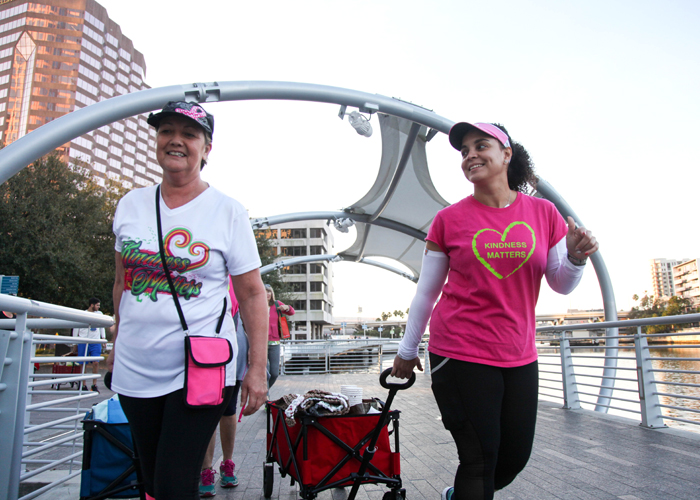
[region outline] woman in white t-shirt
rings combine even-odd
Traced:
[[[139,454],[147,497],[161,499],[197,499],[200,468],[209,441],[236,385],[236,339],[228,295],[228,279],[230,274],[250,340],[250,366],[240,388],[246,416],[258,410],[266,396],[267,307],[264,287],[259,274],[260,259],[246,211],[240,203],[208,185],[199,177],[212,146],[214,118],[195,102],[169,102],[160,113],[150,115],[147,122],[156,129],[156,157],[164,173],[157,202],[155,186],[130,191],[119,203],[114,222],[116,261],[114,296],[116,315],[114,348],[108,359],[108,367],[113,370],[112,389],[119,394]],[[221,317],[220,334],[231,342],[234,349],[233,361],[227,366],[225,400],[218,408],[189,408],[183,401],[184,367],[184,333],[160,259],[155,203],[159,203],[164,248],[176,292],[191,334],[214,335]]]
[[[535,346],[535,307],[543,274],[554,291],[568,294],[578,284],[588,257],[599,248],[590,231],[576,227],[572,218],[566,222],[549,201],[524,195],[528,184],[536,180],[529,155],[523,146],[513,142],[504,127],[494,124],[461,122],[452,127],[449,136],[451,145],[462,154],[461,168],[474,187],[474,194],[440,211],[431,224],[415,298],[411,304],[406,333],[400,344],[392,374],[401,378],[408,378],[415,367],[422,369],[418,355],[418,345],[430,317],[431,322],[429,347],[432,388],[446,428],[454,438],[460,462],[453,486],[446,487],[441,497],[446,500],[475,500],[492,499],[495,491],[508,485],[526,465],[530,455],[535,429],[538,389],[537,352]]]

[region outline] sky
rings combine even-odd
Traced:
[[[650,258],[700,258],[697,209],[700,184],[698,149],[700,134],[700,2],[693,0],[590,0],[585,2],[536,0],[470,1],[465,0],[281,1],[250,2],[210,0],[196,9],[191,1],[98,0],[147,59],[146,83],[152,87],[198,82],[271,80],[329,85],[399,98],[425,107],[450,120],[504,123],[513,139],[523,144],[534,160],[537,174],[548,181],[564,198],[600,242],[600,250],[614,286],[618,311],[634,306],[632,296],[650,290]],[[203,179],[243,203],[253,218],[302,211],[339,210],[359,200],[373,184],[380,161],[381,139],[376,120],[373,137],[363,138],[337,116],[337,105],[279,101],[238,101],[206,105],[216,118],[213,148]],[[370,316],[409,307],[416,285],[392,273],[361,264],[341,263],[334,265],[334,316]],[[459,154],[451,148],[444,133],[427,144],[428,165],[434,185],[451,204],[473,193],[461,171]],[[579,287],[568,296],[559,296],[543,284],[537,313],[557,313],[572,309],[602,308],[602,299],[594,269],[589,264]],[[351,244],[354,238],[335,232],[337,253]]]

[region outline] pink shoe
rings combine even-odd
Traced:
[[[220,480],[222,487],[227,488],[238,486],[238,480],[235,474],[235,463],[231,460],[226,460],[220,464]]]
[[[200,480],[199,493],[200,497],[205,498],[212,497],[216,495],[215,487],[216,477],[216,472],[213,468],[208,468],[201,471]]]

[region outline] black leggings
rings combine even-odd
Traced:
[[[234,387],[226,387],[224,402],[215,408],[195,409],[184,405],[182,389],[163,396],[152,398],[136,398],[120,395],[120,403],[129,422],[132,434],[140,461],[146,492],[157,500],[166,500],[177,499],[190,500],[199,499],[198,487],[201,467],[208,444],[233,393]]]
[[[538,365],[536,361],[521,367],[503,368],[446,358],[430,353],[432,389],[441,413],[445,428],[451,432],[457,447],[460,462],[455,479],[453,500],[488,500],[493,498],[494,492],[510,484],[525,466],[530,456],[535,430],[538,395]]]

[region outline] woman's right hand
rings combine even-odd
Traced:
[[[113,371],[114,361],[115,351],[115,347],[114,345],[108,356],[106,361],[107,371],[111,372]]]
[[[390,375],[394,377],[402,379],[406,379],[410,378],[412,374],[415,367],[417,367],[419,371],[424,371],[420,361],[419,357],[409,360],[405,360],[401,358],[397,355],[394,360],[392,371]]]
[[[245,375],[241,387],[241,406],[244,407],[242,414],[248,416],[254,414],[265,402],[267,398],[267,373],[264,365],[259,370],[251,365]]]

